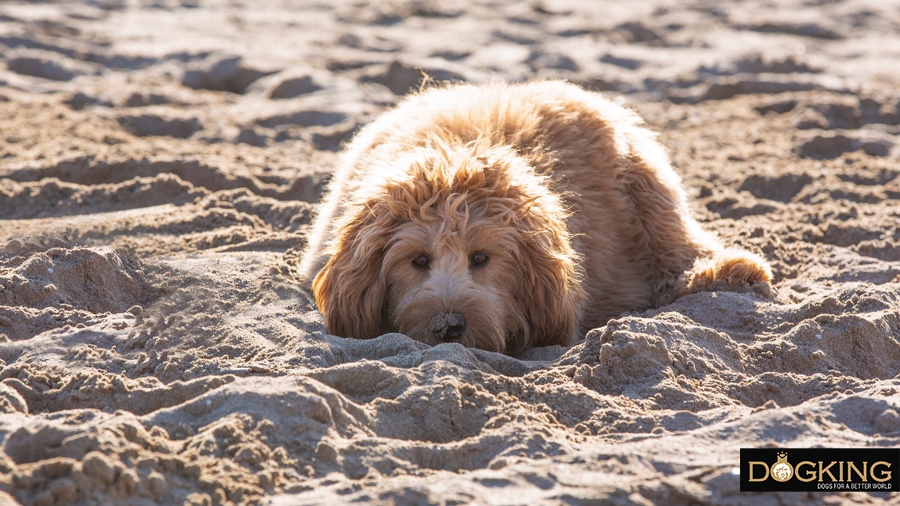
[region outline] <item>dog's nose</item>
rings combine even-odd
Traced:
[[[457,312],[442,311],[435,314],[430,321],[429,325],[429,329],[434,337],[439,340],[445,342],[450,342],[458,340],[464,334],[466,327],[466,321],[463,315]]]

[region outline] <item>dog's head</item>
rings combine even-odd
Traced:
[[[578,283],[577,260],[565,222],[567,214],[558,196],[549,190],[546,179],[534,174],[512,150],[471,145],[453,149],[436,143],[416,151],[364,184],[348,204],[336,234],[331,258],[313,282],[315,297],[331,332],[344,337],[371,338],[393,330],[427,343],[455,342],[487,350],[515,353],[531,345],[567,344],[576,329],[579,305],[585,296]]]

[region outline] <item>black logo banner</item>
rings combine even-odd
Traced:
[[[764,448],[764,449],[740,449],[740,491],[745,492],[807,491],[839,491],[888,492],[900,490],[900,449],[868,448],[847,448],[839,449],[817,448]]]

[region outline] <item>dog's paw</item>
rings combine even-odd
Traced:
[[[688,274],[684,293],[689,293],[714,290],[725,285],[730,288],[737,288],[741,286],[759,283],[768,284],[772,279],[771,269],[765,260],[750,252],[739,250],[725,250],[710,257],[698,259],[693,268]]]

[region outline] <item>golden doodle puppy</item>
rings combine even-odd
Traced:
[[[333,335],[366,339],[396,331],[430,344],[453,342],[493,351],[516,353],[529,346],[562,345],[624,311],[660,305],[723,280],[732,285],[771,281],[771,272],[764,259],[745,251],[725,249],[690,216],[681,185],[663,150],[635,113],[574,85],[553,80],[517,84],[458,85],[429,89],[410,97],[361,131],[349,145],[318,213],[300,270],[306,280],[312,277],[315,299]]]

